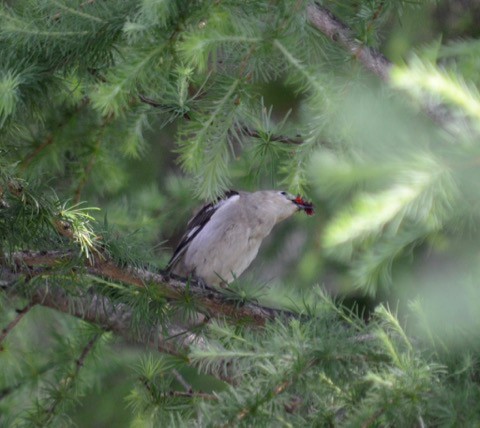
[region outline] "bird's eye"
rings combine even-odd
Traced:
[[[280,195],[287,196],[287,192],[283,191],[282,191],[278,193],[282,194]]]

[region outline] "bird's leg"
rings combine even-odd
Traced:
[[[192,277],[192,278],[196,284],[198,286],[202,289],[204,290],[211,289],[211,288],[203,278],[195,276]]]
[[[229,283],[229,282],[216,272],[215,273],[216,275],[220,280],[219,286],[223,289],[228,289]],[[234,279],[235,281],[236,279],[236,277],[233,273]]]

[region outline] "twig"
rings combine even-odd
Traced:
[[[193,398],[200,398],[206,400],[219,400],[215,395],[201,392],[194,392],[191,388],[187,391],[180,391],[172,390],[167,392],[163,392],[158,395],[152,385],[146,378],[142,378],[141,381],[143,385],[148,392],[152,397],[153,399],[157,399],[158,396],[163,397],[170,397]],[[178,372],[174,369],[173,372]]]
[[[21,162],[21,169],[22,171],[26,169],[30,164],[33,160],[36,157],[47,147],[53,143],[53,135],[49,134],[51,135],[48,135],[44,142],[41,144],[31,153]]]
[[[294,375],[278,384],[274,388],[267,392],[261,400],[262,405],[263,404],[286,391],[300,376],[303,373],[308,370],[312,367],[319,362],[317,358],[313,358],[304,366],[302,370]],[[251,413],[252,409],[248,407],[246,407],[237,414],[236,419],[237,421],[241,421]]]
[[[169,111],[176,110],[178,106],[172,105],[163,104],[159,102],[140,94],[139,97],[140,101],[153,107],[161,109],[165,111]],[[189,113],[186,111],[184,112],[183,112],[182,116],[185,120],[190,121],[191,117]]]
[[[76,361],[76,367],[75,371],[74,376],[76,376],[81,368],[84,366],[84,362],[87,356],[91,351],[93,347],[97,340],[101,337],[101,333],[96,333],[90,340],[83,349],[81,354],[79,358]]]
[[[98,138],[97,142],[94,148],[94,152],[91,155],[82,175],[80,182],[77,187],[74,194],[74,202],[78,204],[81,198],[81,194],[90,176],[90,174],[96,161],[100,148],[101,142],[101,138]]]
[[[140,101],[153,107],[158,108],[164,108],[165,106],[163,104],[156,101],[141,94],[139,96]]]
[[[59,382],[60,387],[66,391],[70,389],[77,378],[80,371],[84,364],[86,358],[92,350],[97,340],[101,337],[102,333],[96,333],[87,343],[83,349],[79,357],[75,363],[75,369],[73,373],[68,375]],[[60,401],[60,398],[55,398],[51,405],[48,407],[47,414],[51,417],[48,419],[51,419],[55,413],[55,411]]]
[[[286,380],[267,393],[261,400],[262,404],[267,401],[281,394],[292,384],[293,380]],[[245,407],[237,414],[236,419],[237,421],[241,421],[247,417],[253,410],[249,407]],[[224,425],[225,427],[229,425]]]
[[[268,137],[270,141],[284,143],[286,144],[299,145],[303,144],[303,141],[299,135],[295,138],[274,134],[272,134]],[[239,130],[243,135],[250,137],[259,139],[263,138],[259,131],[250,128],[246,126],[239,127]]]
[[[372,28],[376,20],[377,20],[381,13],[385,5],[385,4],[384,0],[381,0],[378,5],[371,18],[369,22],[368,23],[366,31],[368,34]]]
[[[294,138],[275,134],[269,135],[269,140],[271,141],[295,145],[300,145],[304,143],[300,135]],[[247,126],[239,126],[238,129],[239,133],[249,137],[260,139],[262,137],[260,132]],[[153,107],[163,109],[169,109],[169,106],[163,104],[145,96],[140,94],[139,97],[140,101]],[[188,113],[185,113],[183,117],[187,120],[191,120],[191,119]]]
[[[81,8],[87,5],[94,4],[95,2],[95,0],[88,0],[80,4],[80,6]]]
[[[334,15],[327,9],[316,2],[307,7],[307,13],[308,19],[312,25],[335,42],[351,53],[364,67],[385,81],[389,81],[389,73],[392,63],[382,54],[376,50],[365,45],[354,39],[352,32],[349,27]]]
[[[31,163],[44,149],[53,144],[54,140],[54,136],[51,132],[46,138],[44,142],[39,145],[35,150],[23,159],[20,164],[20,168],[23,172]],[[84,107],[88,105],[90,101],[88,97],[84,97],[81,101],[75,108],[70,111],[66,113],[62,121],[55,126],[55,131],[57,132],[67,125],[69,121],[77,115]]]
[[[23,309],[17,311],[17,314],[15,318],[1,331],[0,338],[0,351],[4,350],[3,349],[2,343],[8,335],[20,321],[35,305],[34,303],[30,302],[30,303],[26,305]]]
[[[383,408],[378,408],[366,421],[365,420],[361,426],[361,428],[368,428],[378,421],[377,420],[385,411],[385,409]]]
[[[30,378],[23,378],[14,384],[0,389],[0,401],[16,391],[28,385],[31,380]],[[42,375],[56,367],[52,362],[50,362],[36,370],[35,371],[36,376]]]
[[[169,391],[168,395],[176,397],[180,397],[193,398],[197,397],[206,400],[218,400],[218,398],[214,395],[206,393],[199,392],[195,392]]]
[[[180,383],[185,390],[186,393],[190,394],[193,392],[193,388],[192,387],[176,369],[172,369],[171,371],[176,380]]]

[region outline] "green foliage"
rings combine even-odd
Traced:
[[[369,419],[380,425],[394,423],[403,426],[415,424],[422,420],[442,422],[435,410],[442,400],[447,400],[451,385],[447,379],[446,369],[441,363],[429,361],[418,347],[414,347],[393,314],[380,305],[370,323],[368,334],[360,320],[351,319],[352,328],[346,328],[335,316],[332,302],[329,310],[324,306],[321,314],[314,322],[300,323],[296,321],[274,323],[261,332],[235,332],[226,325],[212,325],[210,338],[207,348],[193,350],[191,358],[205,370],[223,373],[235,373],[235,386],[218,395],[218,401],[201,406],[202,424],[208,425],[220,420],[244,426],[280,423],[295,426],[329,425],[356,426]],[[358,336],[358,329],[365,333]]]
[[[473,26],[462,40],[441,40],[432,27],[440,11],[428,2],[390,1],[321,2],[349,27],[357,48],[346,50],[340,34],[330,40],[311,25],[308,9],[319,2],[296,0],[201,1],[197,0],[16,0],[0,5],[0,360],[0,426],[86,426],[100,422],[103,406],[118,410],[100,426],[476,426],[480,420],[478,274],[480,73],[479,43]],[[122,269],[148,268],[155,272],[165,266],[189,216],[200,200],[212,200],[231,187],[249,190],[278,187],[313,198],[317,217],[297,217],[275,231],[253,270],[224,291],[225,303],[239,308],[250,302],[288,309],[296,316],[280,316],[258,329],[244,322],[200,317],[198,304],[189,292],[175,299],[147,281],[139,288],[94,275],[93,268],[110,259]],[[39,301],[38,292],[59,292],[66,300],[60,310],[77,315],[99,300],[129,314],[116,323],[127,332],[122,336],[104,331],[102,321],[87,323],[48,308],[48,293]],[[406,60],[389,68],[389,82],[379,82],[361,69],[368,48],[395,47],[394,33],[402,38]],[[14,252],[69,251],[73,258],[51,265],[16,265]],[[369,296],[366,307],[334,301],[317,285],[350,299]],[[168,344],[186,342],[170,356],[143,349],[148,346],[158,351],[157,334]],[[414,14],[426,17],[425,27],[405,35]]]

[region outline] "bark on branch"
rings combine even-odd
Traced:
[[[188,350],[188,346],[201,339],[192,333],[188,332],[181,326],[173,324],[166,327],[151,326],[150,328],[132,329],[133,310],[128,305],[121,303],[115,303],[107,297],[86,291],[82,294],[73,296],[59,287],[46,286],[44,287],[37,287],[34,292],[29,295],[30,301],[29,306],[39,305],[62,312],[96,325],[103,329],[114,333],[130,342],[139,343],[153,349],[173,355],[184,357]],[[18,294],[14,286],[25,274],[25,267],[21,269],[10,270],[4,267],[0,267],[1,280],[0,289],[9,294]],[[52,274],[51,269],[41,268],[29,268],[28,276],[47,276]]]
[[[307,18],[311,25],[328,37],[336,44],[352,54],[366,69],[376,75],[381,79],[387,83],[390,79],[390,70],[393,65],[384,55],[373,48],[367,46],[355,39],[352,30],[331,12],[317,2],[314,2],[307,7]],[[428,101],[424,101],[423,109],[430,118],[438,124],[444,126],[452,120],[451,116],[445,108],[436,103],[432,104]]]
[[[273,309],[249,302],[241,304],[234,302],[224,294],[212,288],[199,286],[192,281],[187,288],[187,283],[175,279],[169,278],[162,274],[129,266],[121,266],[108,259],[98,257],[92,262],[82,260],[80,268],[84,269],[86,273],[112,281],[120,282],[137,287],[156,286],[167,299],[176,300],[181,300],[187,295],[193,299],[200,310],[210,317],[218,317],[249,321],[256,325],[262,326],[267,320],[282,316],[294,316],[290,312]],[[69,252],[52,251],[46,252],[34,252],[24,251],[11,254],[13,265],[4,267],[4,272],[8,267],[10,276],[17,278],[23,275],[31,275],[31,268],[51,268],[74,260],[75,256]],[[68,296],[55,295],[48,292],[39,299],[41,303],[62,310],[64,305],[68,305]],[[102,317],[106,322],[109,314],[103,313]],[[92,317],[98,309],[96,305],[92,310]],[[48,275],[48,271],[44,271],[43,275]]]
[[[352,32],[349,27],[340,20],[327,9],[316,2],[307,7],[307,13],[308,19],[311,25],[330,38],[332,41],[351,53],[364,67],[385,81],[389,80],[389,73],[392,63],[382,54],[374,49],[364,45],[355,39]]]

